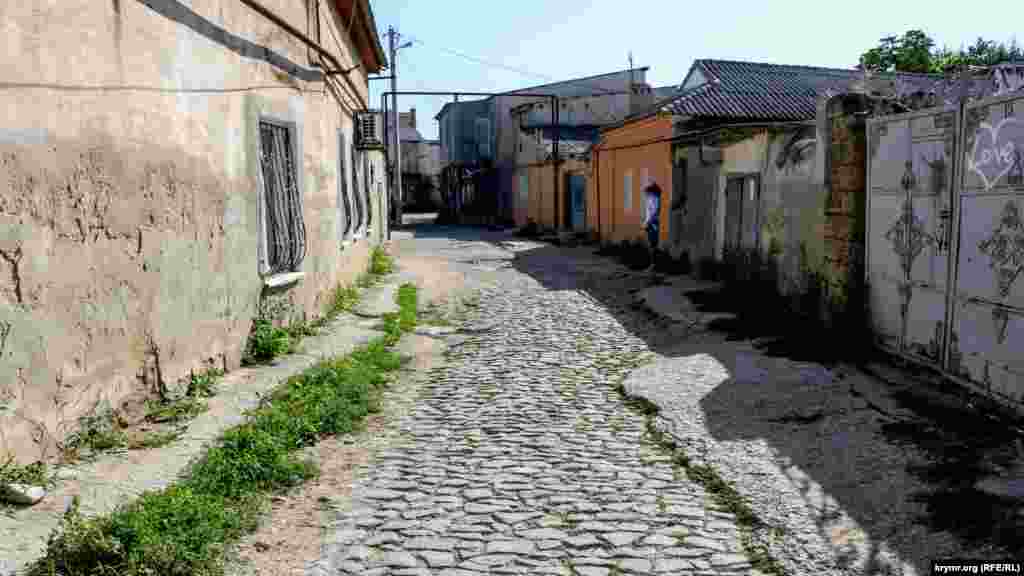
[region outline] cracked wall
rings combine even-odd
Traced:
[[[246,58],[138,3],[101,3],[76,0],[47,7],[10,6],[2,14],[14,56],[0,63],[4,80],[24,86],[4,91],[0,114],[0,334],[0,457],[10,451],[22,462],[53,455],[61,440],[102,400],[115,405],[130,395],[149,393],[204,366],[237,367],[264,287],[257,268],[258,222],[257,127],[260,116],[296,122],[300,141],[303,200],[308,250],[302,269],[307,275],[288,292],[300,316],[320,315],[325,293],[338,283],[354,281],[367,264],[370,243],[381,239],[378,231],[357,242],[341,243],[338,202],[338,130],[352,143],[352,123],[319,83],[275,78],[282,72],[270,64]],[[240,5],[196,0],[190,8],[215,23],[301,65],[309,64],[307,50]],[[277,0],[271,7],[298,23],[305,23],[305,4],[297,0]],[[366,85],[361,72],[354,73],[354,83]]]

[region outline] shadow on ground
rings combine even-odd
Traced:
[[[636,302],[636,294],[654,284],[678,280],[666,275],[639,273],[596,253],[595,246],[556,246],[525,241],[505,231],[423,224],[405,228],[417,238],[442,238],[465,242],[481,241],[516,252],[511,266],[551,290],[580,290],[603,304],[606,310],[659,354],[668,358],[707,352],[733,371],[739,349],[751,343],[764,362],[812,363],[832,368],[838,376],[833,384],[808,383],[795,368],[792,377],[765,381],[732,377],[716,387],[699,401],[710,432],[718,442],[762,439],[828,493],[869,538],[869,547],[883,541],[922,574],[929,572],[933,554],[960,552],[997,553],[993,547],[1024,556],[1019,510],[1024,503],[1004,500],[980,492],[973,487],[983,476],[1013,465],[1015,432],[1005,421],[988,420],[986,404],[956,388],[944,388],[915,379],[913,371],[885,369],[871,377],[864,373],[892,364],[842,333],[831,333],[787,314],[779,303],[747,287],[729,288],[690,281],[676,282],[686,307],[711,320],[697,328],[656,315]],[[824,518],[817,528],[838,549],[855,545]],[[849,561],[859,555],[850,550]]]

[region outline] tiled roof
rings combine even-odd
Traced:
[[[826,91],[843,92],[863,77],[863,72],[853,69],[841,69],[704,59],[695,61],[694,66],[708,79],[706,83],[683,92],[679,97],[662,105],[661,110],[676,115],[723,119],[801,121],[815,118],[817,97]],[[892,74],[883,76],[893,78],[906,87],[927,91],[942,81],[942,77],[922,74]]]

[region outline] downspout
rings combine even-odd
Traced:
[[[238,0],[243,4],[283,29],[324,58],[333,66],[334,70],[325,72],[325,76],[334,74],[341,75],[354,94],[358,102],[367,110],[369,104],[362,96],[345,71],[346,70],[332,54],[270,9],[257,0]]]

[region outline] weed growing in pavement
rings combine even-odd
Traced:
[[[243,364],[253,364],[267,362],[279,356],[287,353],[293,346],[291,337],[287,330],[274,326],[269,320],[261,319],[256,319],[253,323],[245,355],[243,359]]]
[[[41,461],[25,465],[19,465],[14,459],[14,455],[8,455],[0,464],[0,484],[17,483],[38,486],[46,486],[52,483],[52,477],[46,463]]]
[[[94,453],[125,447],[128,439],[119,422],[114,411],[107,405],[103,405],[90,414],[80,417],[78,430],[67,438],[60,446],[63,461],[70,462],[77,460],[84,449]]]
[[[224,371],[217,369],[210,369],[202,372],[191,374],[187,388],[183,397],[173,400],[154,402],[149,405],[146,417],[148,421],[155,423],[177,423],[190,420],[207,410],[207,404],[205,400],[216,395],[216,384],[223,375]],[[173,440],[173,434],[151,434],[145,439],[135,444],[139,447],[151,447],[166,444],[169,438]]]
[[[257,526],[258,516],[270,494],[303,482],[317,474],[315,464],[297,459],[296,452],[324,437],[359,430],[368,414],[381,410],[381,395],[391,373],[401,367],[402,359],[389,347],[386,335],[341,358],[326,360],[287,380],[250,413],[247,422],[226,431],[219,442],[190,467],[180,482],[164,489],[151,492],[105,516],[87,518],[80,513],[76,500],[48,542],[44,557],[30,568],[30,576],[105,574],[136,576],[156,574],[171,576],[211,576],[223,574],[223,550],[226,545]],[[405,290],[401,300],[415,312],[416,291],[414,287]]]
[[[164,446],[174,441],[180,436],[180,432],[170,431],[162,432],[150,432],[136,438],[129,440],[127,446],[131,450],[156,448]]]
[[[190,420],[207,410],[207,403],[198,397],[186,396],[177,400],[166,402],[157,402],[151,403],[146,415],[147,420],[154,423],[177,423]]]
[[[647,427],[646,435],[674,455],[673,475],[679,481],[684,474],[689,480],[701,485],[716,504],[735,516],[740,533],[740,539],[746,555],[754,568],[764,573],[785,576],[785,570],[764,546],[755,541],[754,530],[764,530],[769,528],[753,511],[739,493],[710,466],[692,462],[687,455],[677,448],[674,443],[655,427],[654,422],[658,409],[652,402],[641,398],[627,398],[626,404],[645,416]],[[772,537],[777,537],[779,528],[771,528]],[[617,389],[626,397],[625,390],[620,382]]]
[[[338,285],[332,292],[328,301],[328,306],[325,315],[318,319],[315,323],[317,327],[321,327],[338,316],[339,314],[353,310],[360,301],[360,294],[358,288],[354,285]]]
[[[383,325],[387,345],[392,345],[398,341],[402,334],[412,331],[417,324],[418,291],[415,285],[410,283],[405,283],[399,287],[396,297],[400,312],[383,315]]]
[[[394,261],[382,247],[378,246],[373,249],[370,256],[369,273],[376,276],[381,276],[389,274],[394,271]]]

